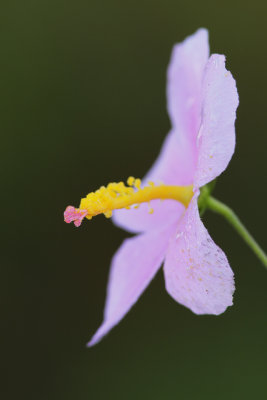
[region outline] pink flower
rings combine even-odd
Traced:
[[[181,43],[174,47],[168,71],[167,91],[168,109],[172,125],[171,131],[166,138],[159,156],[155,163],[143,181],[163,182],[167,185],[193,185],[194,194],[187,208],[182,204],[173,200],[152,200],[153,214],[149,213],[146,204],[141,204],[138,209],[116,210],[113,219],[116,224],[137,235],[124,241],[112,260],[103,322],[88,345],[93,346],[123,318],[146,288],[164,261],[164,273],[167,292],[179,303],[187,307],[197,314],[222,314],[231,303],[234,290],[234,280],[233,273],[223,252],[212,240],[200,219],[197,202],[200,187],[213,180],[225,170],[233,154],[235,145],[235,122],[238,97],[235,81],[230,72],[225,69],[225,56],[215,54],[209,57],[208,32],[201,29]]]

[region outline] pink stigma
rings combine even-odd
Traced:
[[[76,208],[72,206],[68,206],[65,211],[64,214],[64,220],[66,223],[70,223],[74,221],[74,225],[77,227],[79,227],[80,226],[83,219],[88,214],[87,210],[76,209]]]

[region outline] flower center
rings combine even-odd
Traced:
[[[64,213],[65,222],[69,223],[73,221],[76,227],[80,225],[85,216],[88,220],[99,214],[103,214],[109,219],[112,215],[112,211],[116,209],[131,209],[131,206],[138,208],[141,203],[149,202],[156,199],[172,199],[181,202],[186,207],[187,207],[193,195],[193,186],[184,186],[166,185],[162,184],[156,185],[152,182],[149,182],[147,186],[141,188],[141,180],[129,177],[127,181],[128,187],[123,182],[115,183],[109,183],[106,187],[102,186],[96,191],[88,194],[86,197],[81,199],[80,207],[77,209],[71,206],[67,207]],[[153,214],[153,209],[149,208],[149,213]]]

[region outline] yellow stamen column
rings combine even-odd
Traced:
[[[122,209],[124,208],[129,209],[132,205],[136,206],[142,203],[149,202],[156,199],[172,199],[178,201],[187,207],[193,195],[193,186],[186,186],[164,185],[165,184],[156,185],[151,182],[146,186],[142,188],[140,179],[135,179],[131,177],[127,179],[128,187],[123,182],[117,183],[111,183],[106,186],[108,187],[102,187],[95,192],[88,194],[87,197],[82,199],[80,205],[80,209],[87,210],[88,214],[86,218],[90,219],[94,216],[103,213],[108,218],[112,216],[112,211],[116,209]],[[153,213],[153,209],[150,209],[149,213]]]

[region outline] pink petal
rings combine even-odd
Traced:
[[[142,234],[124,241],[112,260],[111,269],[107,291],[107,296],[104,314],[104,321],[91,340],[88,344],[89,347],[95,344],[121,320],[134,304],[153,278],[160,267],[166,251],[171,234],[175,231],[175,227],[171,226],[164,230]]]
[[[198,161],[195,179],[195,185],[199,187],[204,185],[214,179],[224,171],[228,164],[233,154],[235,146],[235,127],[236,111],[238,104],[238,95],[235,81],[230,72],[225,69],[225,57],[221,55],[212,55],[209,60],[205,71],[203,84],[202,123],[198,136]]]
[[[195,33],[187,38],[181,43],[174,46],[168,70],[167,94],[168,104],[168,110],[172,125],[179,135],[191,141],[193,147],[195,148],[195,141],[200,124],[201,112],[201,94],[203,74],[209,55],[208,31],[205,29],[200,29]]]
[[[144,185],[151,181],[157,184],[161,183],[173,185],[188,185],[193,183],[194,167],[193,160],[186,148],[186,143],[180,142],[179,138],[173,131],[167,135],[158,158],[147,175],[142,181]],[[126,210],[124,209],[115,211],[113,215],[113,220],[115,224],[131,232],[140,232],[157,229],[179,220],[181,215],[184,210],[184,206],[176,201],[170,200],[154,200],[149,204],[143,204],[137,209]],[[154,214],[149,214],[150,205],[154,209]]]
[[[168,134],[160,154],[158,158],[147,175],[144,179],[144,183],[150,180],[156,183],[163,182],[164,184],[187,185],[192,185],[196,167],[197,157],[196,138],[200,124],[201,96],[201,88],[204,68],[209,56],[208,34],[205,29],[200,29],[193,35],[189,37],[182,43],[175,46],[172,55],[168,71],[167,95],[168,99],[168,108],[173,127],[172,132]],[[148,204],[141,205],[139,209],[115,211],[113,221],[121,227],[131,232],[142,232],[150,230],[157,229],[161,226],[167,225],[180,218],[184,208],[181,204],[171,201],[152,201],[150,206],[154,209],[154,214],[148,214]]]
[[[200,219],[197,204],[197,196],[191,202],[189,207],[179,225],[176,233],[172,238],[167,254],[164,269],[166,289],[171,296],[178,302],[189,308],[196,314],[213,314],[217,315],[225,311],[228,306],[232,305],[232,295],[234,291],[234,280],[233,273],[223,252],[212,240]]]

